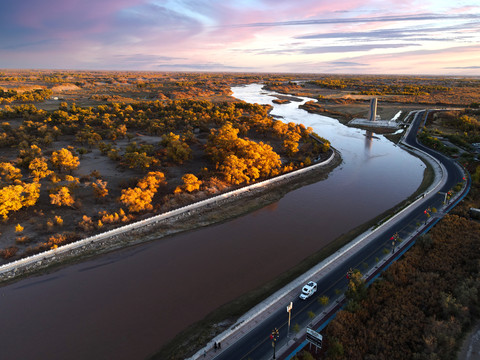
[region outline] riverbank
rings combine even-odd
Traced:
[[[326,178],[331,171],[342,162],[339,152],[332,151],[331,156],[322,163],[301,169],[232,191],[224,193],[174,211],[172,216],[168,216],[157,221],[151,221],[147,224],[135,223],[122,227],[127,229],[120,228],[92,237],[91,241],[87,239],[81,240],[77,243],[84,242],[78,246],[74,243],[60,248],[32,256],[30,261],[23,259],[0,267],[0,284],[4,285],[34,274],[39,274],[109,252],[126,247],[159,239],[163,237],[229,220],[268,205],[278,200],[290,191],[309,183],[320,181]],[[143,221],[153,220],[156,216]]]

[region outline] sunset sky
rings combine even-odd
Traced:
[[[425,1],[399,0],[287,0],[52,0],[4,0],[0,12],[0,68],[116,70],[272,72],[358,73],[371,74],[405,74],[480,75],[480,3],[476,0],[457,1],[435,0]]]

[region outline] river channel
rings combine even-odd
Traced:
[[[252,85],[233,88],[234,97],[246,101],[273,105],[272,114],[288,122],[302,123],[330,141],[341,154],[344,162],[332,172],[326,180],[303,187],[289,193],[276,203],[233,220],[110,253],[103,256],[38,276],[28,278],[0,288],[0,359],[143,359],[184,329],[221,305],[267,282],[292,267],[342,234],[382,213],[412,194],[420,184],[425,166],[417,159],[381,136],[367,136],[365,131],[344,126],[336,120],[298,109],[299,102],[273,104],[271,93],[261,89],[261,85]]]

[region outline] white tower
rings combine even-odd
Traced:
[[[377,98],[372,98],[370,104],[370,106],[368,116],[368,120],[370,121],[374,121],[376,120],[377,102]]]

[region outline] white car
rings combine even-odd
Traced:
[[[312,295],[317,291],[317,283],[310,281],[302,288],[302,291],[299,297],[300,297],[300,299],[304,300],[308,298]]]

